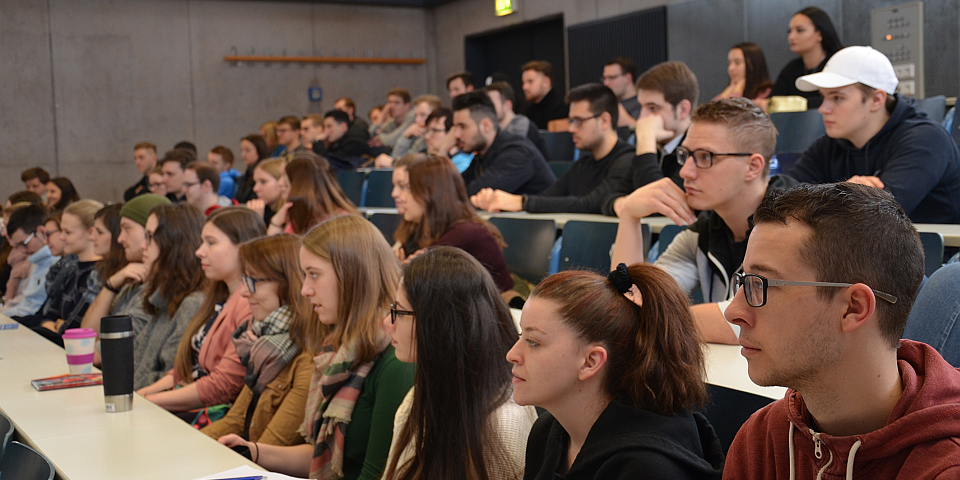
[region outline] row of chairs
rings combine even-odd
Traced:
[[[0,477],[4,480],[53,480],[55,473],[53,465],[46,457],[29,446],[16,441],[11,441],[15,429],[13,424],[7,416],[0,412],[0,464]]]
[[[550,273],[576,268],[604,272],[609,270],[612,248],[616,238],[617,223],[581,221],[567,221],[558,239],[558,227],[555,220],[493,217],[488,220],[499,229],[507,246],[504,250],[504,255],[509,271],[534,284]],[[920,232],[920,238],[925,252],[925,272],[928,277],[943,265],[944,239],[942,234],[935,232]],[[370,216],[370,220],[384,235],[391,242],[401,219],[398,214],[377,213]],[[666,225],[659,234],[657,245],[657,257],[663,253],[675,237],[685,227]],[[643,224],[642,231],[646,259],[652,240],[652,235],[648,225]]]

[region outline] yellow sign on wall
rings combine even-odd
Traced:
[[[502,16],[514,13],[515,9],[514,0],[495,0],[495,11],[497,16]]]

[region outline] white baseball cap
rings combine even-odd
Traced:
[[[840,50],[833,55],[824,67],[823,71],[799,77],[794,84],[801,91],[815,91],[821,88],[837,88],[859,83],[893,94],[899,82],[889,59],[882,53],[868,46],[851,46]]]

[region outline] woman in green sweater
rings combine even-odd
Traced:
[[[380,321],[388,312],[399,282],[399,264],[383,236],[372,224],[359,216],[341,216],[319,224],[305,235],[300,252],[300,268],[306,274],[301,293],[310,300],[316,315],[303,330],[304,348],[313,353],[315,369],[311,380],[304,420],[300,430],[308,444],[289,447],[282,447],[245,441],[234,434],[219,439],[227,446],[248,446],[253,460],[265,468],[291,475],[320,479],[376,480],[381,477],[390,447],[395,411],[413,384],[414,366],[397,361],[389,336],[381,328]]]

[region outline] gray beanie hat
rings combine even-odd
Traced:
[[[160,205],[168,205],[172,202],[166,197],[150,193],[137,196],[122,206],[119,216],[128,218],[144,226],[152,209]]]

